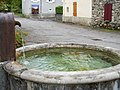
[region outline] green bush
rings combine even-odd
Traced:
[[[15,34],[16,38],[16,48],[22,47],[23,43],[25,43],[24,39],[22,42],[21,32],[24,37],[25,35],[26,37],[27,33],[19,31],[20,30],[16,30]]]
[[[0,0],[0,12],[14,12],[21,13],[22,11],[22,0]]]
[[[8,7],[10,6],[3,1],[1,1],[0,4],[0,12],[5,12],[9,10],[9,8]]]
[[[57,6],[56,9],[56,14],[63,14],[63,6]]]

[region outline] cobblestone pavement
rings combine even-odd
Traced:
[[[86,43],[90,44],[94,45],[93,44],[101,46],[110,47],[120,49],[120,32],[106,32],[99,30],[86,29],[81,27],[77,25],[70,24],[60,23],[50,20],[36,20],[21,18],[14,18],[19,21],[20,21],[22,25],[22,29],[27,32],[28,32],[28,36],[25,37],[26,45],[39,43],[43,43],[60,42],[64,42],[77,43],[81,43],[85,44]]]

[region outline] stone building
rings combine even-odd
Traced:
[[[54,17],[55,15],[55,7],[58,6],[62,6],[63,5],[62,0],[22,0],[22,13],[27,16],[34,17],[43,18]]]
[[[93,0],[92,3],[92,25],[94,25],[102,27],[103,26],[104,27],[113,28],[120,29],[120,0]]]
[[[91,25],[101,27],[115,28],[120,29],[120,0],[64,0],[63,3],[63,11],[64,9],[63,14],[63,21],[66,22],[70,22],[77,23],[85,25],[89,25],[89,26]]]

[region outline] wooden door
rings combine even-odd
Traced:
[[[110,3],[106,3],[104,6],[104,21],[111,21],[112,19],[112,4]]]
[[[77,16],[77,2],[73,2],[73,16]]]

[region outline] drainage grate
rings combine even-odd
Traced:
[[[91,40],[98,41],[102,41],[102,39],[93,39]]]

